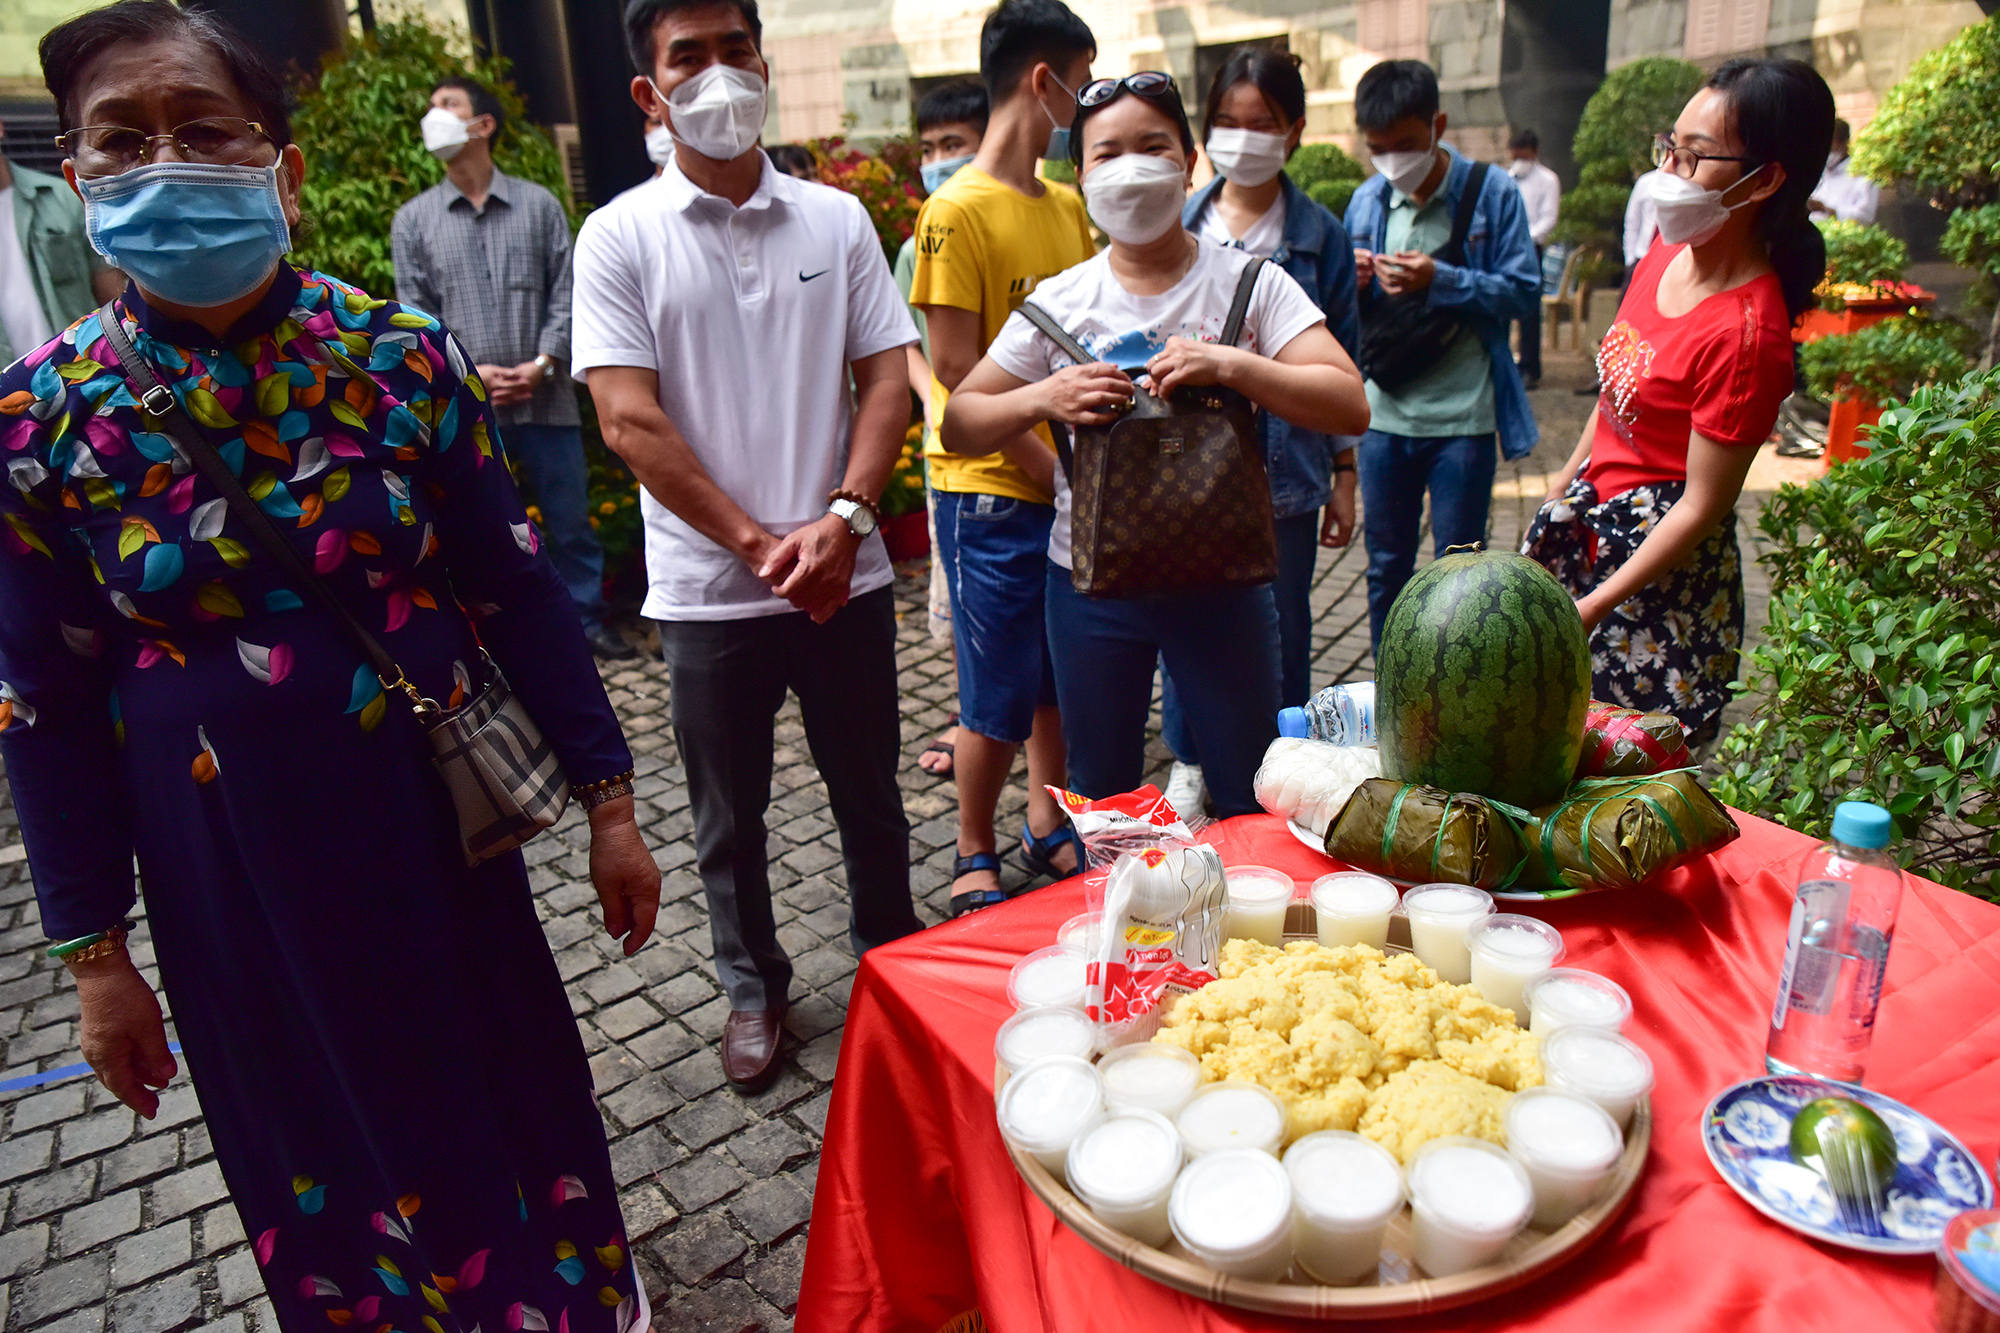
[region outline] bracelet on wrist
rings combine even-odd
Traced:
[[[620,774],[581,786],[572,786],[571,793],[585,811],[589,811],[620,796],[628,796],[634,793],[635,769],[629,769]]]
[[[47,956],[59,959],[68,965],[91,962],[121,952],[133,923],[127,920],[107,929],[50,946],[46,951]]]

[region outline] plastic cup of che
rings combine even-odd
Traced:
[[[1286,914],[1295,890],[1294,880],[1285,872],[1263,866],[1245,865],[1224,868],[1228,899],[1225,937],[1251,939],[1275,947],[1282,947]]]
[[[1163,1246],[1170,1237],[1169,1200],[1185,1156],[1177,1130],[1164,1116],[1145,1110],[1114,1111],[1074,1141],[1067,1157],[1068,1186],[1103,1224],[1154,1247]]]
[[[1343,871],[1325,875],[1314,881],[1309,892],[1315,910],[1319,943],[1327,948],[1364,945],[1380,950],[1386,949],[1391,918],[1398,906],[1400,894],[1395,885],[1381,877],[1357,871]]]
[[[1631,998],[1624,988],[1605,977],[1581,969],[1557,968],[1529,982],[1523,992],[1531,1014],[1530,1032],[1542,1038],[1563,1027],[1576,1026],[1618,1032],[1630,1020],[1633,1009]]]
[[[1087,955],[1081,947],[1059,944],[1036,950],[1024,956],[1011,970],[1007,991],[1009,1000],[1016,1009],[1051,1006],[1084,1007]]]
[[[1059,1055],[1088,1059],[1096,1047],[1096,1027],[1081,1009],[1067,1006],[1039,1006],[1019,1010],[1001,1024],[995,1039],[996,1061],[1012,1073],[1039,1059]]]
[[[1524,1166],[1505,1150],[1484,1140],[1465,1136],[1450,1136],[1432,1140],[1418,1149],[1407,1170],[1412,1209],[1412,1258],[1431,1277],[1444,1277],[1482,1266],[1496,1258],[1529,1220],[1535,1204],[1534,1188]]]
[[[1162,1042],[1139,1042],[1115,1048],[1104,1055],[1098,1066],[1108,1108],[1114,1111],[1145,1110],[1172,1119],[1193,1099],[1201,1079],[1199,1060],[1185,1048]]]
[[[1617,1033],[1585,1027],[1565,1027],[1554,1032],[1541,1043],[1541,1058],[1546,1084],[1589,1100],[1603,1108],[1622,1130],[1628,1126],[1638,1101],[1652,1089],[1655,1075],[1651,1061],[1643,1049]]]
[[[1504,1120],[1509,1152],[1523,1165],[1533,1186],[1535,1201],[1532,1224],[1543,1231],[1553,1231],[1597,1200],[1625,1149],[1621,1130],[1598,1104],[1562,1090],[1545,1086],[1524,1090],[1509,1099]]]
[[[1057,944],[1079,948],[1091,955],[1096,955],[1102,927],[1103,915],[1102,911],[1086,911],[1070,918],[1060,929],[1057,936]]]
[[[1193,1257],[1221,1273],[1249,1280],[1273,1282],[1286,1275],[1292,1265],[1292,1188],[1286,1170],[1273,1155],[1252,1149],[1223,1149],[1195,1159],[1183,1169],[1170,1195],[1169,1216],[1172,1233]]]
[[[1248,1149],[1276,1156],[1282,1144],[1289,1114],[1282,1101],[1267,1089],[1246,1080],[1225,1080],[1200,1088],[1174,1118],[1190,1159],[1233,1149]]]
[[[1102,1087],[1095,1069],[1087,1060],[1071,1056],[1051,1056],[1032,1062],[1011,1075],[998,1094],[996,1115],[1001,1135],[1013,1146],[1031,1155],[1056,1178],[1064,1180],[1067,1155],[1074,1141],[1104,1118]]]
[[[1530,1012],[1524,996],[1525,985],[1550,971],[1566,952],[1562,936],[1554,927],[1529,916],[1499,912],[1474,921],[1465,931],[1472,984],[1494,1005],[1511,1010],[1518,1022],[1525,1024]]]
[[[1386,1223],[1402,1208],[1406,1195],[1404,1172],[1394,1156],[1375,1142],[1354,1132],[1329,1130],[1305,1135],[1290,1146],[1281,1159],[1292,1184],[1294,1205],[1294,1250],[1297,1263],[1319,1281],[1334,1284],[1350,1284],[1378,1271]]]
[[[1471,981],[1471,959],[1465,936],[1472,923],[1494,912],[1491,894],[1472,886],[1436,883],[1414,887],[1403,895],[1401,907],[1409,922],[1413,950],[1421,962],[1435,970],[1444,982],[1463,985]]]

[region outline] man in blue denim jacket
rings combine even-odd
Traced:
[[[1378,173],[1358,187],[1347,209],[1346,226],[1354,238],[1364,328],[1375,297],[1428,290],[1428,306],[1460,312],[1465,330],[1435,365],[1391,390],[1367,380],[1372,422],[1358,450],[1364,533],[1368,545],[1371,640],[1377,647],[1388,610],[1414,570],[1425,492],[1430,494],[1434,551],[1484,540],[1496,467],[1495,438],[1509,460],[1528,455],[1539,432],[1509,346],[1509,324],[1539,314],[1540,276],[1524,205],[1515,182],[1501,170],[1486,171],[1466,242],[1465,265],[1444,264],[1431,254],[1445,246],[1472,163],[1441,141],[1446,125],[1434,72],[1420,61],[1378,63],[1356,86],[1355,116]]]

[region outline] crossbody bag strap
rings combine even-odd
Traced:
[[[1096,359],[1073,338],[1044,310],[1030,300],[1019,307],[1019,312],[1079,365],[1092,364]],[[1074,486],[1073,455],[1069,430],[1064,423],[1049,421],[1048,426],[1065,476]]]
[[[1436,257],[1455,265],[1462,266],[1466,263],[1465,246],[1490,164],[1483,162],[1476,162],[1471,165],[1456,208],[1452,230],[1445,247],[1436,253]]]
[[[1266,260],[1260,257],[1252,259],[1241,272],[1220,338],[1220,345],[1233,348],[1239,340],[1257,279]]]
[[[104,304],[98,312],[101,331],[117,358],[126,381],[142,407],[157,419],[256,540],[288,576],[331,610],[360,648],[385,688],[403,687],[420,708],[425,704],[386,649],[320,578],[250,496],[211,443],[201,435],[172,392],[132,346],[113,302]]]

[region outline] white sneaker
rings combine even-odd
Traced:
[[[1202,818],[1205,794],[1205,785],[1201,766],[1174,761],[1164,795],[1183,820],[1191,823]]]

